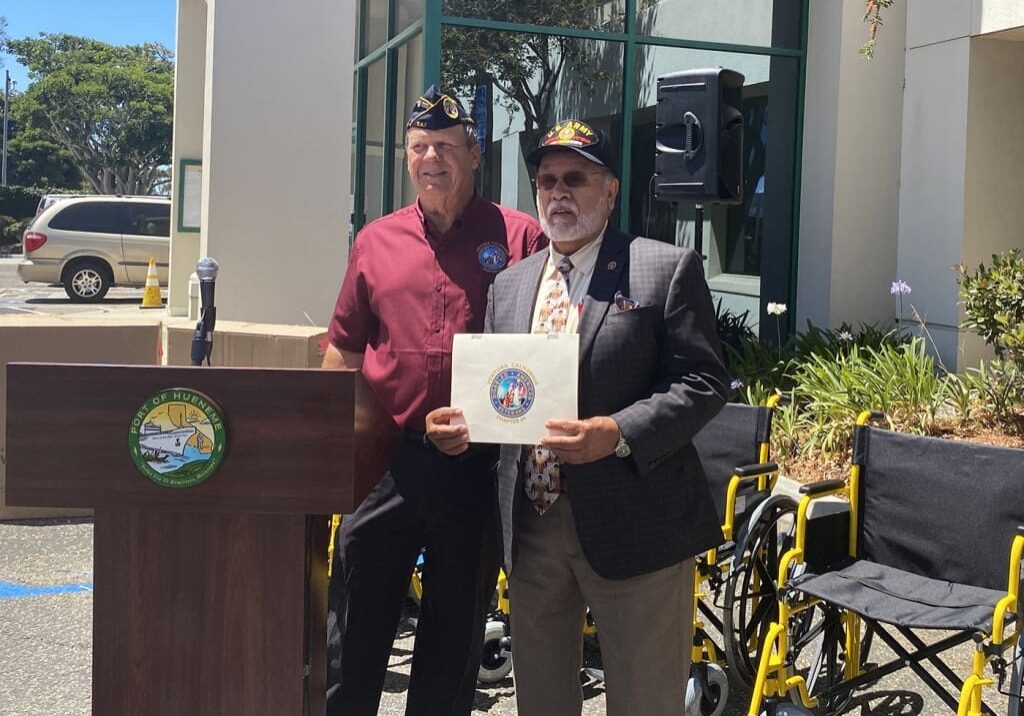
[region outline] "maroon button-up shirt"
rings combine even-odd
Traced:
[[[360,231],[354,243],[329,330],[329,340],[340,350],[364,354],[362,371],[384,407],[389,410],[402,429],[423,432],[426,413],[450,402],[452,345],[454,333],[482,332],[488,289],[498,271],[547,245],[537,221],[525,214],[492,203],[476,194],[460,218],[444,236],[431,235],[418,202],[370,223]]]

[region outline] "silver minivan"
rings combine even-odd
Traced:
[[[150,257],[156,258],[158,278],[161,285],[166,287],[169,258],[170,198],[159,197],[123,196],[97,196],[61,200],[49,206],[27,227],[22,240],[25,258],[16,269],[23,282],[61,283],[72,302],[100,301],[112,285],[144,286]]]

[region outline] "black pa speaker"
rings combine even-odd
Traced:
[[[744,76],[738,72],[721,68],[687,70],[657,77],[655,184],[655,198],[671,201],[689,201],[697,203],[740,203],[742,199],[743,122],[741,105]]]

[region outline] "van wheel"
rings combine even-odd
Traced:
[[[108,269],[102,262],[94,260],[82,260],[71,265],[65,270],[62,282],[66,293],[72,302],[92,302],[99,301],[107,294],[112,282]]]

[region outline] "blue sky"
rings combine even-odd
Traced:
[[[42,32],[80,35],[119,45],[159,42],[174,50],[177,0],[4,0],[0,5],[0,15],[7,18],[7,35],[12,38],[35,36]],[[12,79],[16,81],[18,90],[24,90],[28,83],[27,72],[8,55],[3,57],[3,69],[10,71]],[[0,93],[4,78],[0,75]]]

